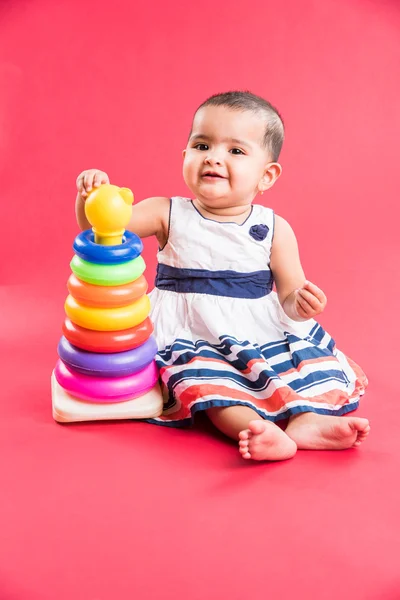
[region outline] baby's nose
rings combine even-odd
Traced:
[[[204,162],[206,163],[204,164],[214,164],[219,165],[221,164],[221,160],[219,156],[214,154],[208,154],[205,158]]]

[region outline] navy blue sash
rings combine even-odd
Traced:
[[[162,264],[158,264],[155,284],[158,289],[184,293],[196,293],[237,298],[255,299],[263,297],[267,295],[272,291],[273,285],[273,278],[272,273],[269,269],[247,273],[240,273],[233,271],[226,270],[216,271],[211,271],[200,269],[186,269],[177,268]]]

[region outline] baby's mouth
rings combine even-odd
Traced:
[[[224,179],[226,178],[215,172],[211,171],[207,171],[202,174],[202,178],[209,178]]]

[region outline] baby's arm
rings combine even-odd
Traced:
[[[281,305],[286,314],[292,319],[298,321],[306,320],[314,317],[323,311],[327,302],[325,294],[314,284],[306,280],[301,264],[296,237],[290,225],[282,218],[276,215],[275,220],[275,228],[271,254],[271,269],[274,276],[278,297]]]
[[[170,199],[165,197],[152,197],[133,205],[132,210],[132,216],[127,229],[135,233],[142,238],[148,237],[152,235],[156,236],[161,247],[163,247],[168,238],[168,228],[170,204]],[[76,215],[78,224],[82,230],[89,229],[90,225],[85,214],[84,204],[87,197],[92,189],[101,185],[110,183],[108,176],[105,172],[93,169],[82,172],[77,179],[77,186],[78,192],[76,200]]]

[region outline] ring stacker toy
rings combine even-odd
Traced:
[[[79,233],[73,244],[74,256],[71,262],[72,273],[67,284],[69,294],[65,303],[66,316],[58,349],[59,359],[51,376],[53,417],[59,422],[154,418],[162,413],[163,404],[155,358],[157,346],[153,333],[153,325],[149,317],[150,303],[147,293],[148,285],[143,273],[146,267],[142,255],[143,245],[139,237],[125,229],[132,214],[133,193],[128,189],[110,185],[104,185],[92,191],[85,204],[85,214],[93,229]]]

